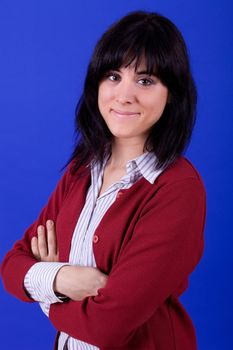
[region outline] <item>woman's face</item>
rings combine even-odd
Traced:
[[[167,102],[168,94],[168,90],[155,75],[149,76],[145,71],[145,66],[140,65],[135,73],[133,65],[126,68],[122,68],[118,71],[114,70],[108,72],[100,83],[98,94],[98,105],[100,112],[112,134],[117,138],[131,138],[144,143],[152,126],[158,121],[162,114]]]

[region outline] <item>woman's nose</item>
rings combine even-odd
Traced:
[[[125,80],[124,82],[123,80],[119,83],[121,84],[118,84],[116,92],[116,101],[123,104],[128,103],[132,103],[134,102],[136,98],[134,89],[133,84],[129,81]]]

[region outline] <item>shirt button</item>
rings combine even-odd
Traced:
[[[93,238],[93,243],[97,243],[99,240],[99,239],[98,235],[94,235]]]
[[[136,167],[135,161],[131,162],[129,165],[130,169],[135,169]]]

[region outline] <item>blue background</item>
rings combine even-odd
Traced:
[[[232,196],[233,192],[232,177],[232,108],[233,102],[232,77],[232,56],[233,38],[231,1],[200,1],[165,0],[159,1],[88,1],[80,2],[76,0],[57,1],[20,1],[0,0],[0,167],[0,260],[36,217],[46,202],[61,175],[60,169],[64,165],[72,150],[73,144],[74,108],[81,92],[88,61],[97,40],[110,24],[130,11],[142,9],[152,11],[157,11],[171,19],[181,30],[189,48],[192,68],[199,92],[197,121],[191,143],[186,155],[198,169],[206,185],[207,197],[207,212],[205,252],[201,262],[191,277],[189,289],[181,298],[193,320],[196,328],[200,350],[233,349],[232,324],[233,297],[232,278]],[[55,331],[37,305],[24,303],[7,294],[0,283],[0,320],[1,348],[14,349],[53,349]]]

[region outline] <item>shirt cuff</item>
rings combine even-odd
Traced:
[[[41,302],[50,304],[58,302],[63,302],[63,297],[56,295],[53,289],[54,280],[58,271],[59,271],[62,266],[71,265],[67,263],[53,262],[38,262],[33,265],[28,271],[24,279],[24,286],[27,291],[33,300]]]
[[[39,305],[43,312],[47,317],[49,317],[49,313],[50,307],[51,304],[42,302],[39,302]]]

